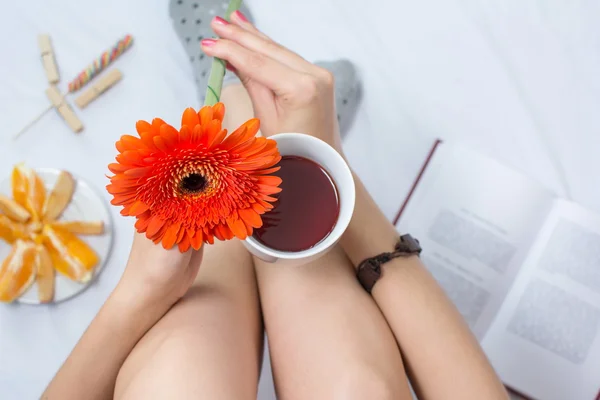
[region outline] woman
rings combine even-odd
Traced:
[[[267,331],[277,392],[280,399],[411,399],[408,377],[420,399],[507,399],[507,394],[465,323],[416,256],[396,258],[383,265],[382,275],[368,294],[357,281],[355,268],[363,259],[392,250],[399,237],[356,176],[357,200],[354,217],[340,244],[324,257],[305,266],[292,268],[271,265],[252,258],[238,241],[219,243],[200,252],[180,254],[177,250],[166,251],[137,234],[123,278],[44,393],[43,398],[158,398],[255,399],[262,355],[263,322]],[[226,87],[222,98],[228,109],[227,128],[233,128],[254,115],[262,121],[262,133],[267,136],[280,132],[301,132],[321,138],[342,153],[336,118],[332,75],[272,41],[258,30],[239,12],[233,14],[230,23],[216,17],[210,24],[220,39],[203,39],[201,48],[209,56],[225,59],[243,83]]]

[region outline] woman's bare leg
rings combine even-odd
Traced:
[[[373,300],[359,285],[354,275],[353,267],[340,247],[336,247],[322,259],[301,267],[289,267],[267,264],[255,258],[260,294],[278,397],[282,399],[346,399],[409,399],[410,395],[406,376],[399,351],[391,331]],[[229,114],[231,124],[235,126],[252,117],[251,102],[242,86],[230,86],[227,96],[228,103],[236,106],[235,113]]]
[[[278,396],[282,399],[411,399],[407,380],[398,348],[388,325],[372,299],[359,285],[354,275],[354,270],[341,247],[337,246],[322,258],[305,266],[288,268],[284,266],[271,265],[255,259],[260,293]]]
[[[114,398],[143,399],[187,399],[256,399],[257,387],[262,357],[263,333],[254,267],[250,256],[238,239],[227,242],[217,242],[212,246],[205,246],[204,257],[196,282],[184,298],[169,311],[140,341],[126,360],[118,376]],[[234,98],[228,109],[229,121],[224,122],[230,131],[239,125],[229,125],[237,107],[244,109]],[[191,262],[200,262],[200,258],[195,255]]]
[[[227,242],[218,242],[213,246],[206,246],[204,257],[197,280],[186,296],[167,313],[139,342],[125,362],[118,376],[114,398],[142,399],[185,398],[220,399],[255,399],[262,355],[263,333],[252,260],[238,240]],[[192,257],[192,262],[200,261]]]

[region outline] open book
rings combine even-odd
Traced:
[[[600,388],[600,217],[576,204],[559,198],[539,184],[491,159],[460,147],[437,142],[398,217],[396,226],[400,232],[410,233],[421,241],[423,262],[446,291],[472,329],[497,372],[508,387],[529,397],[543,400],[596,399]]]

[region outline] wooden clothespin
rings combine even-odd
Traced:
[[[75,99],[75,102],[79,108],[83,109],[90,103],[99,97],[103,93],[109,89],[121,80],[123,75],[118,69],[114,69],[106,73],[104,77],[103,77],[93,84],[93,86],[87,90]]]
[[[68,103],[66,101],[64,96],[60,92],[56,86],[52,85],[46,90],[46,94],[53,106],[63,118],[66,122],[73,132],[77,133],[83,131],[83,125]]]
[[[38,44],[40,49],[42,60],[43,65],[49,84],[55,84],[59,82],[59,74],[51,42],[49,35],[38,35]]]

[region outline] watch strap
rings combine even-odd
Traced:
[[[393,259],[404,256],[417,255],[421,253],[422,249],[418,240],[409,234],[405,234],[400,237],[395,247],[393,252],[388,252],[366,259],[359,264],[357,271],[357,277],[362,286],[367,292],[371,293],[373,287],[380,278],[382,273],[381,266]]]

